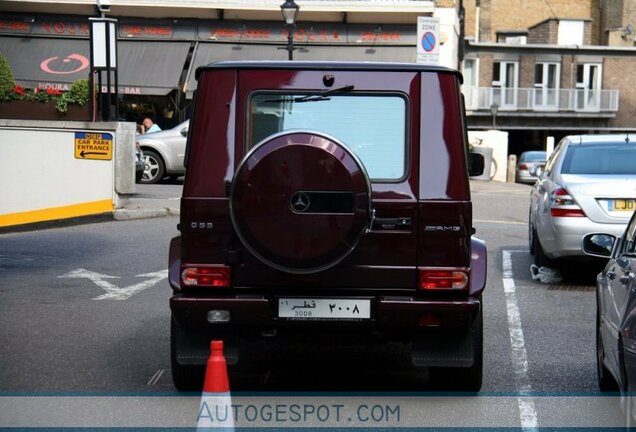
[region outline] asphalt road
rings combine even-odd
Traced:
[[[169,239],[177,234],[178,217],[107,222],[0,235],[0,413],[4,395],[49,392],[81,392],[151,394],[174,391],[170,378],[168,285],[165,277]],[[621,416],[616,402],[607,407],[607,397],[595,405],[596,379],[594,326],[595,318],[594,271],[554,286],[531,280],[529,269],[532,262],[527,245],[528,186],[473,182],[474,221],[478,237],[487,241],[489,255],[487,288],[484,295],[485,351],[483,397],[494,396],[504,409],[481,413],[495,419],[502,415],[501,425],[552,425],[559,419],[592,416],[600,426],[611,425]],[[247,353],[258,366],[259,374],[238,377],[235,384],[239,390],[266,391],[408,392],[429,390],[427,372],[411,368],[402,346],[331,351],[291,349],[293,362],[264,344]],[[139,198],[178,198],[181,184],[143,185],[138,189]],[[529,404],[519,394],[536,395]],[[564,415],[567,404],[576,405]],[[582,402],[572,396],[584,396]]]

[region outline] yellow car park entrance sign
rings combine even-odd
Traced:
[[[75,144],[75,158],[78,159],[105,160],[112,160],[113,138],[112,134],[106,133],[84,132],[75,132],[74,140]]]

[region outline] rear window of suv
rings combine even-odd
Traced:
[[[370,178],[377,181],[396,181],[405,177],[407,162],[406,142],[407,122],[407,101],[403,95],[370,95],[366,94],[321,96],[313,94],[267,92],[253,94],[249,103],[248,146],[252,147],[272,134],[289,130],[308,130],[320,132],[338,139],[357,155],[364,165]]]

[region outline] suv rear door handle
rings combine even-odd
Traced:
[[[374,220],[373,229],[400,230],[406,230],[411,229],[411,218],[409,217],[383,218],[377,217]]]

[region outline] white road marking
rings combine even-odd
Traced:
[[[504,250],[502,266],[503,272],[503,283],[506,300],[509,329],[512,352],[511,352],[517,390],[520,394],[529,393],[532,391],[531,383],[528,374],[528,363],[523,332],[521,324],[520,314],[516,296],[516,291],[513,276],[511,254],[514,252],[524,252],[522,251],[516,251]],[[522,430],[535,430],[538,426],[538,421],[533,397],[520,395],[518,398],[521,426]]]
[[[62,278],[85,278],[89,279],[99,287],[103,289],[107,293],[94,298],[92,300],[125,300],[138,293],[156,284],[162,280],[168,278],[168,269],[156,272],[136,275],[136,277],[150,278],[149,279],[126,287],[120,288],[106,279],[118,279],[118,276],[111,276],[89,271],[81,268],[57,277]]]
[[[165,369],[159,369],[153,374],[147,383],[148,386],[154,385],[157,384],[157,383],[164,373],[165,371]]]
[[[496,220],[485,220],[473,219],[474,224],[475,223],[479,223],[498,224],[519,225],[527,225],[527,222],[508,221]]]

